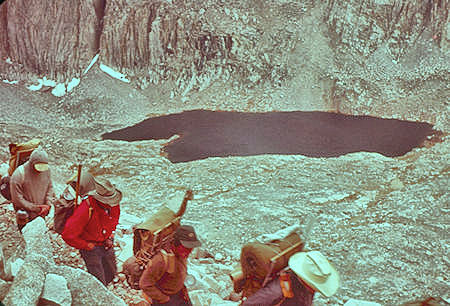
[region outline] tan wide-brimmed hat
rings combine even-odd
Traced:
[[[300,252],[295,254],[290,257],[288,265],[296,275],[306,282],[309,286],[318,291],[325,296],[328,297],[332,296],[337,290],[339,286],[339,275],[337,271],[319,251],[311,251],[309,252]]]
[[[111,206],[115,206],[119,204],[122,198],[122,193],[116,188],[113,185],[110,181],[106,179],[94,178],[94,182],[95,188],[94,190],[88,192],[87,194],[93,197],[97,200],[104,204]]]

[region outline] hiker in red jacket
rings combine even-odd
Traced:
[[[116,259],[113,247],[113,233],[119,221],[120,209],[119,204],[123,194],[117,189],[107,180],[102,180],[92,177],[92,179],[95,189],[87,193],[87,195],[66,222],[62,235],[65,242],[79,250],[89,272],[102,282],[105,286],[112,281],[117,270]]]

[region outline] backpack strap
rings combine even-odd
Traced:
[[[91,219],[92,213],[94,208],[93,207],[90,197],[88,196],[86,200],[88,204],[89,208],[89,220]]]
[[[175,267],[174,259],[175,261],[174,254],[172,253],[168,253],[166,250],[162,249],[161,248],[161,253],[165,264],[164,269],[167,273],[171,274],[174,273],[175,268],[174,265]]]
[[[167,252],[163,249],[161,249],[161,252],[160,250],[163,259],[164,261],[165,267],[164,265],[164,269],[167,273],[168,263],[168,256]]]
[[[25,170],[23,165],[18,166],[15,170],[19,175],[20,179],[20,183],[23,184],[25,179]]]

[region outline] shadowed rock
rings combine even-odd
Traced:
[[[37,305],[41,302],[47,305],[71,305],[116,305],[125,306],[126,304],[118,297],[111,292],[92,275],[82,270],[64,266],[57,266],[53,260],[53,250],[44,219],[38,217],[24,227],[23,232],[24,239],[26,243],[26,256],[23,264],[18,272],[3,301],[4,305]],[[61,288],[56,291],[43,285],[51,284],[51,279],[59,279],[64,278],[64,281],[59,280]]]
[[[48,306],[53,305],[64,306],[68,306],[72,305],[72,300],[71,293],[68,288],[66,279],[62,276],[56,274],[48,273],[46,276],[45,283],[39,306],[46,305]]]
[[[421,145],[428,136],[435,134],[432,125],[427,123],[378,118],[369,116],[356,116],[323,112],[280,112],[258,113],[220,112],[201,110],[196,110],[148,119],[133,126],[103,134],[102,139],[134,141],[153,139],[165,139],[175,134],[180,134],[180,138],[165,145],[163,152],[171,162],[185,162],[210,157],[243,156],[265,154],[297,154],[313,157],[335,157],[349,153],[362,151],[379,153],[389,157],[400,156]]]
[[[126,303],[107,289],[103,284],[90,274],[82,270],[73,268],[66,266],[57,266],[52,273],[63,275],[67,282],[67,284],[72,296],[72,305],[109,305],[126,306]]]

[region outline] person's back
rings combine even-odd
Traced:
[[[50,171],[48,165],[48,155],[43,149],[39,148],[34,150],[27,162],[16,169],[10,179],[11,198],[15,211],[23,211],[28,214],[27,223],[38,216],[44,217],[48,214],[53,197],[53,190]],[[26,223],[24,224],[20,224],[18,229],[21,229]]]
[[[284,271],[274,279],[245,300],[242,304],[244,306],[271,306],[275,305],[292,306],[311,306],[315,292],[319,292],[326,297],[333,295],[337,290],[339,286],[339,276],[336,270],[320,252],[316,251],[299,252],[291,256],[289,260],[289,271]]]
[[[278,277],[271,281],[264,287],[260,289],[254,294],[245,300],[242,305],[245,306],[270,306],[274,305],[291,306],[311,306],[314,295],[314,290],[312,290],[303,284],[301,282],[292,272],[287,272],[291,281],[293,298],[288,298],[284,297],[282,289],[280,285],[280,278]]]

